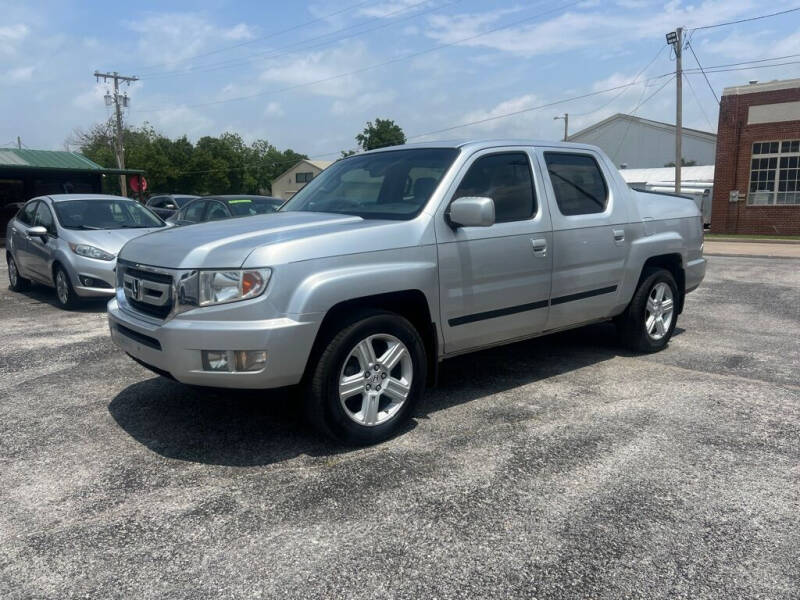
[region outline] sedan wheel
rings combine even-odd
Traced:
[[[62,308],[69,309],[74,308],[78,303],[78,299],[70,282],[69,277],[65,270],[61,266],[57,266],[55,274],[55,283],[57,300]]]
[[[31,281],[21,276],[13,256],[9,253],[7,257],[8,274],[10,287],[11,290],[17,292],[23,292],[30,288]]]
[[[374,426],[382,424],[389,420],[402,408],[408,397],[413,379],[413,365],[410,354],[404,343],[394,336],[386,334],[371,335],[362,340],[351,350],[344,363],[339,380],[339,396],[341,405],[348,417],[357,423],[367,426]]]

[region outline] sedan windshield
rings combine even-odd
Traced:
[[[165,226],[164,222],[153,213],[135,201],[110,199],[87,199],[54,202],[55,211],[61,226],[67,229],[110,229],[133,228],[152,228]]]
[[[280,211],[305,211],[339,213],[356,215],[366,219],[384,219],[407,220],[413,218],[419,214],[458,154],[458,150],[450,148],[421,148],[389,151],[354,156],[335,163],[311,181],[284,205]]]
[[[227,203],[233,216],[246,216],[269,213],[275,212],[282,202],[280,200],[267,197],[261,197],[252,196],[246,197],[228,199]]]

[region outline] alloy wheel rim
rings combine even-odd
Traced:
[[[18,275],[15,263],[13,259],[8,262],[9,272],[9,279],[12,286],[16,286],[17,284]]]
[[[59,271],[56,276],[56,282],[57,294],[59,299],[62,304],[66,304],[68,300],[68,295],[69,293],[66,280],[63,271]]]
[[[413,363],[410,353],[404,343],[396,337],[388,334],[375,334],[367,337],[354,346],[345,360],[339,376],[339,396],[341,406],[350,419],[363,426],[373,427],[387,422],[397,414],[406,402],[410,393],[413,379]]]
[[[658,341],[664,338],[668,332],[673,319],[674,309],[674,300],[671,287],[666,282],[660,282],[653,286],[648,296],[646,310],[644,327],[647,334],[653,340]]]

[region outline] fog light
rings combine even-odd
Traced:
[[[204,370],[217,371],[228,371],[228,355],[227,351],[203,351],[202,353]]]
[[[257,371],[262,370],[265,366],[267,355],[267,351],[235,351],[235,371]]]

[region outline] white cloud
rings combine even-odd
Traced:
[[[180,105],[155,112],[152,121],[155,126],[169,136],[175,137],[186,134],[190,137],[196,137],[209,132],[213,124],[212,120],[199,112],[184,105]]]
[[[285,112],[279,102],[271,101],[266,106],[264,110],[264,116],[271,117],[277,117],[284,116]]]
[[[100,111],[104,105],[104,97],[109,88],[107,84],[100,82],[93,85],[84,92],[73,98],[72,105],[79,109],[89,111]]]
[[[497,135],[508,135],[512,137],[534,137],[541,136],[541,128],[537,120],[537,111],[531,111],[510,117],[495,119],[465,127],[462,131],[489,133]],[[459,119],[458,123],[466,123],[490,119],[536,106],[542,103],[540,98],[532,94],[524,94],[501,102],[488,109],[480,109],[469,112]]]
[[[363,93],[354,98],[345,100],[335,100],[331,107],[331,113],[340,116],[351,116],[379,106],[387,106],[395,99],[396,95],[394,91],[388,91],[371,92]]]
[[[0,53],[7,54],[12,54],[16,53],[18,45],[27,37],[30,32],[30,28],[24,24],[16,24],[14,25],[0,26]]]
[[[362,42],[339,47],[334,49],[300,55],[290,59],[283,58],[270,61],[269,66],[262,71],[260,80],[275,83],[277,89],[301,86],[310,93],[320,95],[341,98],[350,98],[356,96],[364,90],[364,83],[356,74],[341,75],[368,65],[368,53]],[[309,86],[313,82],[319,82]]]
[[[411,14],[411,9],[422,9],[432,3],[428,1],[414,0],[390,0],[366,6],[360,9],[359,13],[365,16],[381,18],[389,18],[394,16],[398,16]]]
[[[7,81],[14,82],[30,81],[34,70],[34,66],[27,66],[10,69],[7,73],[5,77]]]
[[[527,57],[550,54],[591,47],[621,46],[632,41],[661,38],[673,23],[693,27],[716,23],[749,15],[753,13],[753,3],[748,0],[707,0],[697,5],[689,4],[684,6],[680,0],[672,0],[657,10],[634,11],[641,5],[634,0],[617,2],[624,10],[616,10],[606,5],[596,10],[583,10],[563,12],[551,18],[536,19],[534,15],[520,14],[518,19],[532,19],[528,22],[489,33],[484,32],[503,25],[500,18],[504,11],[430,16],[428,36],[442,43],[455,44],[471,47],[485,47],[516,55]],[[594,5],[590,2],[584,7],[591,9]]]
[[[193,56],[224,46],[224,41],[238,41],[251,39],[254,35],[253,28],[241,22],[230,28],[220,27],[201,14],[193,13],[162,13],[129,23],[128,28],[140,34],[138,42],[138,58],[148,64],[170,67]]]

